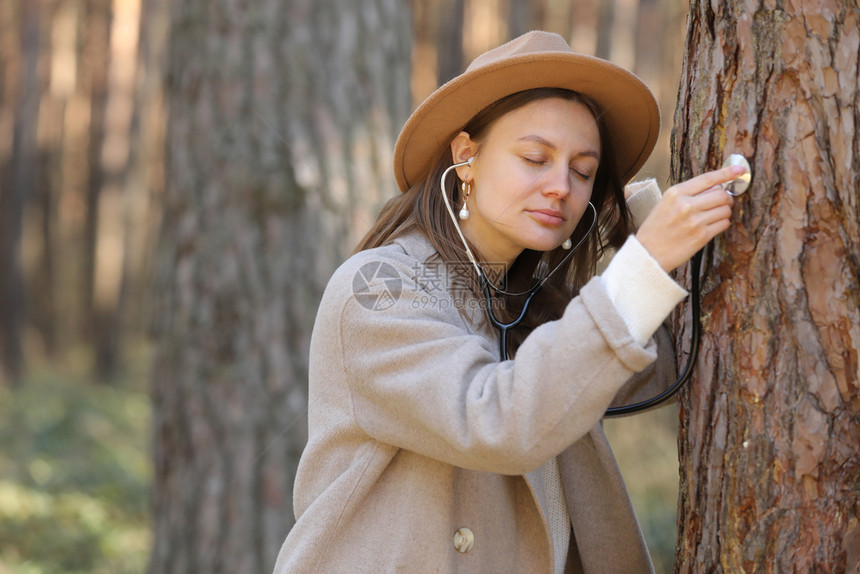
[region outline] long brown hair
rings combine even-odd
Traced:
[[[601,141],[600,160],[593,186],[591,201],[597,212],[598,220],[594,230],[570,259],[558,269],[535,297],[522,323],[511,332],[511,355],[530,331],[544,322],[559,318],[570,300],[596,272],[597,261],[607,248],[621,246],[630,231],[630,217],[624,197],[623,189],[600,110],[589,98],[576,92],[557,88],[539,88],[515,93],[499,100],[478,113],[463,129],[474,141],[479,141],[499,118],[531,102],[548,98],[560,98],[585,105],[591,112],[597,124]],[[443,202],[440,181],[445,170],[453,164],[451,151],[446,146],[427,176],[402,194],[387,202],[375,223],[356,248],[357,252],[383,245],[400,236],[417,229],[428,238],[442,261],[450,264],[468,261],[465,250]],[[505,279],[509,290],[515,292],[524,291],[563,260],[567,252],[560,247],[544,253],[526,249],[514,262]],[[519,314],[524,298],[499,296],[501,305],[492,307],[502,320],[509,320]],[[588,209],[570,237],[574,245],[587,233],[592,221]],[[456,182],[446,182],[452,206],[461,203]],[[471,287],[476,297],[482,297],[478,278],[474,276]],[[484,261],[479,252],[469,244],[479,261]]]

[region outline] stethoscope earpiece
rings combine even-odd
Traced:
[[[732,181],[721,184],[727,193],[733,196],[740,196],[746,192],[751,182],[751,169],[749,164],[745,157],[739,154],[730,154],[721,167],[725,168],[733,166],[743,166],[745,171]]]

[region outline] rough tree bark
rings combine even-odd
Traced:
[[[408,3],[392,0],[364,0],[350,4],[333,0],[227,0],[214,4],[206,0],[172,2],[166,95],[168,108],[166,190],[155,283],[154,336],[157,345],[152,384],[154,438],[154,543],[149,572],[268,573],[293,520],[291,487],[299,455],[306,439],[306,383],[309,334],[321,291],[332,271],[372,222],[381,200],[396,193],[389,162],[394,139],[411,106],[409,84],[411,26]]]
[[[691,3],[684,65],[673,136],[673,176],[676,181],[719,166],[725,156],[736,151],[751,159],[754,184],[735,204],[732,227],[705,252],[703,342],[694,382],[682,398],[680,439],[681,485],[677,572],[860,572],[860,279],[860,76],[858,70],[860,11],[856,2],[828,0],[694,2]],[[685,341],[687,328],[683,325],[678,341]]]

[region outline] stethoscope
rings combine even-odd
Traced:
[[[486,303],[487,316],[490,322],[499,333],[499,345],[500,359],[504,361],[509,359],[507,345],[508,331],[521,323],[533,298],[558,269],[572,257],[594,229],[597,219],[596,208],[589,202],[592,215],[592,220],[588,230],[579,241],[551,271],[528,290],[516,293],[505,291],[492,283],[475,257],[464,236],[449,200],[445,182],[450,171],[459,167],[471,165],[475,156],[450,166],[443,173],[441,179],[441,189],[445,206],[465,249],[468,259],[477,272]],[[657,395],[644,401],[628,405],[607,408],[605,417],[621,416],[643,411],[663,403],[676,394],[692,375],[692,368],[697,359],[701,334],[701,303],[700,280],[704,247],[691,258],[691,302],[692,324],[690,349],[686,364],[678,378],[669,388]],[[525,301],[519,315],[510,322],[504,323],[497,318],[493,310],[491,289],[497,294],[515,297],[526,296]],[[731,154],[723,164],[722,168],[739,165],[744,166],[745,171],[732,181],[722,184],[723,189],[732,196],[739,196],[746,192],[751,181],[751,169],[746,159],[738,154]]]

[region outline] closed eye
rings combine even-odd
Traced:
[[[591,179],[591,175],[588,173],[584,173],[580,171],[575,168],[570,168],[570,171],[576,176],[580,178],[585,181],[589,181]]]
[[[590,180],[592,176],[590,170],[582,170],[572,166],[569,169],[575,176],[586,182]],[[536,159],[526,156],[521,156],[521,159],[528,165],[539,167],[546,166],[548,162],[544,159]]]

